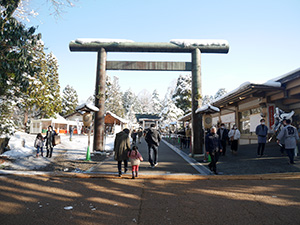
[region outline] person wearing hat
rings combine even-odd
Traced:
[[[130,146],[129,129],[125,128],[124,130],[116,134],[116,137],[114,143],[114,158],[117,162],[118,160],[118,169],[119,175],[121,178],[122,172],[122,160],[124,163],[124,173],[128,172],[127,171],[128,163],[128,156],[127,156],[129,149],[130,151]]]

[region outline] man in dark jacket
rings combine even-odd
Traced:
[[[265,119],[261,119],[260,122],[261,124],[256,127],[256,134],[258,137],[258,144],[257,153],[257,157],[262,157],[264,154],[265,145],[267,140],[268,131],[268,127],[265,124]]]
[[[116,136],[114,144],[114,153],[115,153],[114,157],[117,162],[118,160],[118,168],[119,176],[123,175],[122,174],[122,169],[121,171],[122,164],[122,160],[124,163],[124,173],[128,172],[127,171],[128,162],[127,161],[128,157],[127,155],[130,148],[129,129],[125,128],[124,130],[116,134]]]
[[[47,129],[46,136],[44,138],[46,141],[46,146],[47,152],[46,157],[52,158],[53,146],[54,148],[53,144],[54,136],[58,134],[54,131],[52,126],[50,126],[52,125],[48,126],[48,131]]]
[[[219,156],[219,152],[222,152],[222,146],[219,137],[216,133],[216,128],[214,127],[212,127],[209,133],[206,135],[205,140],[205,145],[207,154],[209,154],[211,158],[211,163],[208,165],[210,170],[217,174],[217,171],[216,164],[218,160]]]
[[[150,164],[151,167],[153,168],[158,165],[158,147],[161,140],[161,136],[158,130],[155,129],[155,124],[151,124],[150,128],[145,137],[145,139],[148,145],[148,160]]]
[[[228,140],[228,135],[229,131],[225,128],[225,124],[223,122],[217,132],[218,135],[222,146],[222,155],[225,155],[226,151],[226,147]]]

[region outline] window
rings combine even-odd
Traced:
[[[262,108],[260,107],[244,111],[239,113],[240,123],[239,125],[241,134],[250,134],[250,115],[257,114],[262,112]]]

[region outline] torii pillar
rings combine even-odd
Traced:
[[[192,138],[191,142],[192,146],[192,157],[196,154],[203,154],[203,132],[202,117],[195,113],[202,103],[201,70],[201,53],[228,53],[229,49],[228,41],[222,40],[195,40],[190,40],[191,43],[187,45],[183,44],[178,44],[176,41],[172,43],[151,43],[135,42],[123,40],[110,40],[110,41],[102,39],[95,40],[83,39],[80,39],[73,41],[69,44],[70,51],[78,51],[97,52],[97,68],[96,79],[95,102],[95,106],[99,108],[99,112],[95,113],[94,130],[94,151],[104,151],[104,132],[105,126],[104,121],[105,107],[104,109],[105,97],[105,90],[106,70],[135,70],[158,71],[192,71]],[[191,53],[191,62],[168,62],[114,61],[106,61],[107,52],[150,52],[173,53]]]

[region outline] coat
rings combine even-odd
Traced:
[[[278,141],[279,139],[281,144],[282,142],[285,146],[285,149],[295,149],[297,145],[297,140],[299,140],[299,135],[296,128],[295,127],[291,125],[287,125],[281,130],[277,137]]]
[[[268,131],[268,127],[265,125],[258,125],[256,128],[256,134],[258,137],[258,143],[266,143]]]
[[[227,141],[228,139],[228,131],[225,127],[224,129],[220,128],[219,128],[217,132],[217,133],[219,136],[220,137],[220,141]],[[223,130],[222,137],[221,135],[221,131]]]
[[[114,154],[115,152],[114,158],[115,160],[120,161],[127,160],[128,158],[127,154],[130,149],[130,141],[129,136],[126,132],[122,131],[118,133],[117,132],[114,144]]]
[[[49,130],[46,132],[46,136],[44,138],[46,141],[46,146],[54,147],[53,146],[54,135],[56,135],[56,132],[54,130],[50,131]]]
[[[205,138],[205,144],[206,152],[213,153],[219,152],[222,147],[219,137],[217,134],[208,133]]]
[[[36,148],[39,147],[43,147],[44,145],[44,141],[42,139],[38,138],[36,138],[34,143],[34,147]]]
[[[159,144],[161,140],[161,136],[158,130],[151,128],[150,128],[145,137],[146,143],[147,141],[148,146],[154,146],[152,145],[159,146]]]

